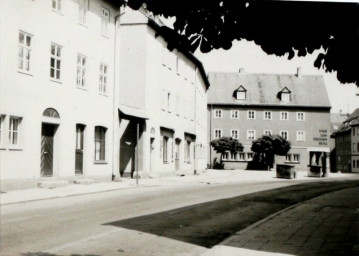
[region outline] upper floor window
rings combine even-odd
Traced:
[[[106,133],[107,129],[104,127],[100,126],[96,126],[95,129],[95,140],[94,138],[95,146],[95,157],[94,155],[95,161],[103,161],[107,158],[105,156],[106,152],[105,147],[106,149]]]
[[[79,22],[82,24],[86,24],[87,22],[87,16],[88,4],[88,0],[79,0]]]
[[[5,115],[0,115],[0,148],[3,144],[4,131]]]
[[[280,112],[280,120],[288,120],[289,119],[288,116],[288,112]]]
[[[222,137],[222,130],[220,129],[215,129],[214,132],[214,137],[217,139]]]
[[[264,120],[271,120],[272,118],[272,112],[270,111],[264,111]]]
[[[52,9],[58,12],[61,12],[62,8],[62,0],[52,0]]]
[[[231,137],[234,139],[239,139],[239,130],[233,129],[235,130],[231,130]]]
[[[238,119],[239,117],[239,111],[237,110],[232,110],[231,113],[231,119]]]
[[[104,64],[100,64],[100,68],[99,85],[99,92],[103,94],[106,94],[107,92],[107,77],[108,69],[107,65]]]
[[[17,145],[19,144],[20,126],[21,122],[21,118],[19,117],[15,117],[11,116],[9,122],[9,141],[10,145]]]
[[[214,117],[217,118],[222,118],[223,117],[222,114],[222,110],[218,110],[218,109],[214,111]]]
[[[280,136],[287,140],[288,140],[289,136],[289,135],[288,131],[280,131]]]
[[[61,79],[61,55],[62,47],[56,44],[53,44],[52,42],[51,47],[50,68],[50,76],[52,79],[59,80]]]
[[[237,89],[235,90],[233,96],[238,100],[245,100],[246,98],[246,91],[247,91],[242,85]]]
[[[18,69],[22,71],[29,72],[31,69],[30,65],[31,57],[31,50],[32,50],[31,46],[32,40],[32,36],[24,32],[20,31],[19,34],[19,44],[18,63]]]
[[[247,130],[247,140],[255,140],[255,130]]]
[[[107,36],[108,36],[108,26],[110,19],[110,14],[109,10],[108,10],[104,8],[102,8],[101,17],[101,31],[102,35]]]
[[[270,130],[264,130],[263,133],[264,135],[268,136],[272,135],[272,131]]]
[[[297,141],[305,141],[305,132],[303,131],[297,131],[296,138]]]
[[[247,119],[255,119],[255,111],[254,110],[251,110],[247,111]]]
[[[281,96],[281,101],[285,102],[289,102],[290,100],[290,94],[288,93],[282,93]]]
[[[282,102],[289,102],[291,99],[291,91],[286,87],[285,87],[280,91],[279,92],[277,96]]]
[[[76,81],[77,86],[82,88],[85,87],[85,83],[86,69],[86,57],[82,55],[78,54],[77,59],[77,83]]]
[[[297,112],[296,117],[297,117],[296,120],[299,121],[304,121],[305,119],[305,113],[303,112]]]

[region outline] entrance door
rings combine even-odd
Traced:
[[[181,140],[177,139],[175,141],[175,167],[176,171],[178,171],[180,167],[180,141]]]
[[[78,175],[82,175],[83,173],[83,144],[84,132],[85,126],[83,125],[77,124],[76,127],[76,141],[75,160],[75,174]]]
[[[154,169],[154,144],[155,146],[154,141],[156,139],[152,138],[150,140],[150,168],[152,172]]]
[[[53,155],[54,141],[54,137],[56,126],[48,124],[42,124],[42,128],[41,149],[41,176],[52,176],[53,174]]]

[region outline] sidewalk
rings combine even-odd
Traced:
[[[204,253],[202,256],[243,255],[247,256],[256,255],[270,256],[271,255],[289,255],[304,256],[341,255],[350,256],[359,255],[359,245],[358,241],[359,235],[359,223],[358,219],[359,213],[359,188],[355,187],[334,192],[323,195],[297,205],[272,215],[237,233],[223,242],[219,245]]]
[[[319,178],[307,177],[307,172],[297,172],[297,178],[293,180],[281,179],[276,178],[276,171],[258,171],[230,170],[208,170],[197,175],[173,176],[150,179],[152,178],[139,179],[139,185],[136,184],[136,179],[125,178],[118,182],[99,182],[86,185],[80,184],[71,184],[66,186],[49,189],[50,188],[36,188],[23,190],[7,191],[1,193],[0,204],[2,205],[39,200],[72,196],[95,193],[125,189],[134,189],[157,186],[172,186],[194,184],[201,184],[205,183],[216,184],[244,183],[255,182],[282,182],[311,181],[309,180],[317,181],[324,179],[359,179],[359,174],[350,174],[330,173],[328,178]]]

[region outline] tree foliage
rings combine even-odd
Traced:
[[[192,52],[198,48],[205,53],[218,48],[230,49],[234,40],[245,39],[249,41],[253,41],[258,45],[268,54],[274,54],[281,57],[287,54],[289,60],[296,56],[304,56],[312,53],[317,49],[324,49],[323,53],[319,53],[313,65],[328,72],[337,71],[337,79],[343,83],[356,83],[359,87],[359,73],[357,69],[359,65],[359,3],[315,2],[259,0],[185,0],[128,0],[127,5],[134,9],[139,9],[143,4],[155,15],[164,15],[164,17],[175,17],[174,30],[163,27],[164,33],[171,34],[175,41],[180,42],[180,46]]]
[[[254,160],[269,167],[272,167],[274,158],[274,155],[286,155],[290,149],[291,147],[290,142],[278,135],[265,135],[260,138],[252,142],[252,145],[251,149],[255,154]]]
[[[233,137],[221,137],[223,138],[216,139],[211,141],[211,145],[217,153],[219,153],[222,155],[227,152],[236,153],[240,151],[243,151],[243,145],[236,139],[231,138]]]

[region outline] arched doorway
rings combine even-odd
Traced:
[[[48,176],[53,176],[54,171],[54,140],[57,129],[59,125],[59,121],[60,117],[59,113],[53,108],[47,108],[43,113],[43,119],[41,133],[41,176],[45,177]]]

